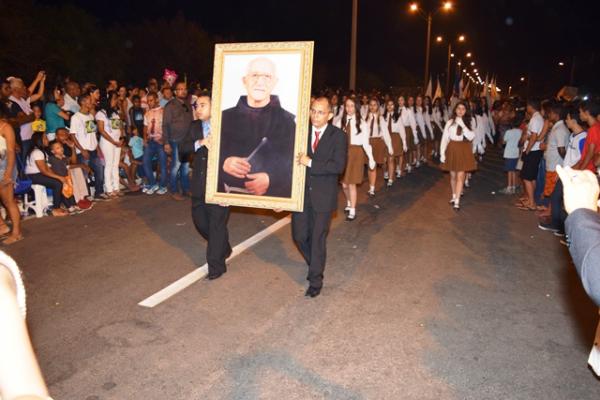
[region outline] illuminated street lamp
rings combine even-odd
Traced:
[[[429,74],[431,35],[431,31],[432,19],[433,15],[440,11],[448,12],[452,11],[453,7],[453,3],[450,1],[445,1],[441,7],[433,12],[429,11],[425,11],[420,7],[418,3],[414,2],[409,5],[409,11],[412,13],[417,13],[424,18],[427,22],[426,52],[425,68],[424,75],[424,88],[427,84]],[[438,42],[441,42],[441,36]]]
[[[471,58],[472,57],[472,53],[470,52],[469,51],[466,55],[467,58]]]
[[[559,64],[558,65],[562,67],[563,65],[564,67],[565,63],[561,61],[557,63]]]
[[[470,64],[471,66],[475,66],[475,62],[471,62]]]
[[[521,82],[524,82],[525,81],[525,77],[523,75],[520,79]]]

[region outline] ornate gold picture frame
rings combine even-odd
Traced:
[[[211,148],[208,161],[206,191],[206,202],[210,203],[257,208],[299,211],[303,209],[305,177],[305,167],[296,164],[296,154],[306,152],[308,131],[314,42],[271,42],[267,43],[247,43],[217,44],[215,48],[211,116]]]

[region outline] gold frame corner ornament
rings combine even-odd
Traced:
[[[221,120],[222,112],[221,108],[224,60],[225,56],[231,54],[266,54],[299,53],[301,57],[301,68],[299,78],[298,107],[296,115],[296,130],[294,144],[294,159],[298,153],[305,152],[308,138],[309,114],[311,91],[314,41],[302,41],[298,42],[268,42],[215,44],[211,114],[211,151],[209,151],[208,161],[205,199],[207,203],[255,208],[272,209],[279,209],[287,211],[302,211],[304,201],[305,173],[306,167],[297,164],[294,160],[293,165],[291,198],[286,198],[217,192],[220,145]]]

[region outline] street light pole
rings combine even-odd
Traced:
[[[424,76],[424,86],[423,84],[424,91],[426,87],[428,82],[430,58],[431,35],[432,15],[433,14],[429,13],[427,15],[427,31],[426,54],[425,71]]]
[[[358,0],[353,0],[352,13],[352,21],[351,44],[350,66],[349,87],[351,91],[356,89],[357,49],[357,30],[358,8]]]
[[[451,45],[452,43],[453,42],[449,41],[448,48],[447,71],[446,76],[446,96],[447,96],[450,90],[450,75],[452,47]]]

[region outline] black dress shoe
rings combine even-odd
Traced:
[[[221,277],[226,271],[222,271],[224,272],[211,273],[207,276],[208,280],[215,280]]]
[[[316,288],[311,286],[310,285],[305,294],[306,297],[310,297],[312,298],[316,297],[320,294],[321,290],[321,288]]]

